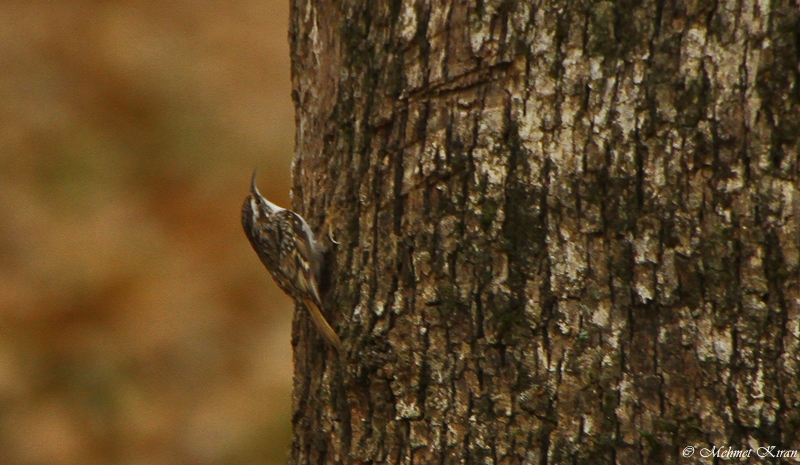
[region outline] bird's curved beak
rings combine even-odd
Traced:
[[[260,197],[260,193],[257,188],[256,185],[257,167],[253,172],[251,179],[251,193],[255,195],[259,195]]]

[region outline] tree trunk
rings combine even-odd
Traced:
[[[697,447],[692,460],[710,464],[700,448],[753,449],[774,446],[773,452],[800,448],[800,197],[798,193],[800,16],[797,2],[632,2],[478,1],[469,3],[292,0],[290,33],[297,139],[293,190],[295,206],[330,247],[322,285],[325,308],[344,345],[340,358],[328,349],[303,311],[295,321],[294,439],[291,463],[683,463],[684,447]],[[327,222],[338,246],[329,241]]]

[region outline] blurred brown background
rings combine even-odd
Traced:
[[[284,463],[290,434],[291,347],[290,342],[291,306],[260,264],[241,230],[238,217],[252,169],[258,166],[260,190],[278,204],[287,205],[295,123],[290,99],[287,2],[270,0],[178,1],[5,1],[0,1],[0,464],[245,464]]]

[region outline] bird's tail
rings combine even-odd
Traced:
[[[337,355],[339,352],[341,347],[341,343],[340,339],[323,315],[318,305],[311,298],[304,298],[303,301],[306,307],[310,312],[312,319],[327,342],[336,349]]]

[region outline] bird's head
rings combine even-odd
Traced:
[[[261,195],[256,186],[256,182],[257,170],[254,170],[251,180],[250,192],[245,199],[242,208],[242,224],[246,231],[251,230],[257,224],[266,220],[272,215],[284,209],[272,203]]]

